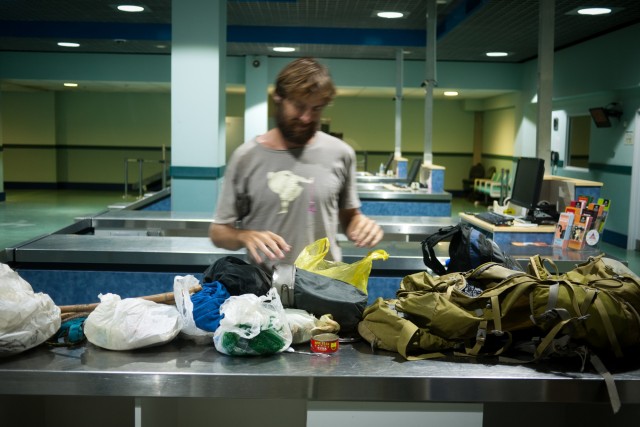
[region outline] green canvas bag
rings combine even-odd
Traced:
[[[378,300],[366,309],[358,328],[360,335],[375,347],[395,351],[407,358],[435,357],[433,353],[449,350],[461,351],[469,355],[501,355],[511,347],[515,333],[518,339],[537,343],[533,355],[536,360],[558,350],[570,340],[573,346],[585,345],[592,350],[602,354],[622,357],[624,349],[637,346],[640,342],[640,281],[633,273],[612,267],[611,261],[602,257],[595,257],[564,274],[551,273],[544,266],[545,261],[537,256],[531,259],[528,273],[511,270],[498,263],[486,263],[471,271],[434,276],[421,272],[404,277],[394,300]]]
[[[590,258],[564,274],[558,274],[554,264],[537,255],[530,259],[528,271],[538,279],[548,281],[558,281],[567,292],[563,294],[564,300],[557,305],[573,307],[572,316],[581,316],[585,321],[575,322],[577,327],[571,333],[572,339],[587,343],[592,350],[605,353],[610,353],[619,358],[624,356],[624,350],[628,348],[636,348],[640,342],[640,278],[627,267],[618,261],[602,255]],[[544,267],[545,263],[555,268],[553,273]]]
[[[524,314],[529,302],[521,296],[538,281],[523,272],[511,270],[498,263],[487,263],[467,273],[452,273],[441,276],[432,276],[423,271],[404,277],[397,292],[397,299],[391,300],[378,299],[374,304],[366,309],[359,325],[360,335],[375,347],[396,351],[405,357],[413,359],[442,356],[438,352],[449,350],[462,351],[472,355],[479,355],[489,334],[497,336],[502,343],[499,348],[490,350],[492,354],[499,354],[508,345],[511,331],[527,328],[530,323]]]
[[[421,272],[404,277],[394,299],[378,299],[364,311],[363,319],[358,325],[358,333],[374,347],[397,352],[408,360],[442,357],[444,351],[472,356],[485,355],[498,355],[501,362],[520,363],[536,361],[552,355],[580,355],[583,361],[588,360],[604,379],[614,413],[620,409],[620,400],[612,377],[598,355],[622,358],[627,350],[637,350],[640,345],[640,278],[619,262],[602,256],[593,257],[566,273],[559,274],[551,261],[535,256],[530,259],[526,273],[508,269],[501,264],[487,263],[471,271],[434,276]],[[531,355],[529,359],[515,358],[508,351],[526,349]],[[553,267],[554,272],[549,271],[545,265]]]

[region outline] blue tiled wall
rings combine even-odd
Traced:
[[[427,202],[423,201],[415,202],[391,201],[366,201],[362,201],[361,211],[366,215],[397,216],[418,216],[451,217],[451,206],[450,202]]]
[[[39,270],[17,269],[17,273],[30,284],[34,291],[48,294],[57,306],[88,304],[99,302],[98,294],[114,293],[123,298],[146,296],[169,292],[173,292],[173,284],[175,276],[185,276],[192,273],[148,272],[99,271],[55,270]],[[368,303],[371,304],[377,297],[394,298],[402,277],[378,277],[370,276],[368,286]],[[203,274],[191,274],[201,281]]]
[[[445,171],[439,169],[437,170],[431,170],[431,188],[430,188],[432,192],[444,192],[444,185]]]
[[[57,305],[64,305],[87,304],[99,302],[98,294],[114,293],[119,295],[123,298],[153,295],[168,292],[173,292],[173,282],[176,275],[184,276],[190,273],[148,272],[97,271],[57,270],[39,270],[17,269],[18,274],[30,284],[35,292],[42,292],[48,294]],[[198,280],[202,280],[203,274],[193,274]]]
[[[149,205],[144,207],[139,210],[148,211],[171,211],[171,197],[166,197],[164,198],[159,200]]]

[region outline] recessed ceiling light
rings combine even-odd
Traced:
[[[377,16],[381,18],[392,19],[396,19],[401,18],[405,16],[404,13],[400,12],[388,11],[381,11],[376,13],[376,17]]]
[[[289,47],[281,46],[279,47],[273,47],[272,50],[276,52],[287,53],[296,51],[296,48],[294,47]]]
[[[63,86],[68,87],[76,87],[79,85],[76,83],[66,82],[68,83],[64,83]]]
[[[145,8],[141,6],[135,5],[119,5],[118,4],[117,9],[124,12],[141,12],[145,10]]]
[[[506,52],[499,52],[495,51],[497,52],[486,52],[486,54],[485,55],[489,57],[503,57],[508,56],[508,53]]]
[[[608,14],[612,12],[612,9],[603,7],[593,7],[589,8],[586,8],[580,9],[576,12],[581,15],[599,15]]]
[[[448,96],[453,97],[453,96],[457,96],[460,94],[456,91],[445,91],[444,94],[444,96]]]
[[[79,47],[80,45],[79,43],[71,42],[58,42],[57,45],[63,47]]]

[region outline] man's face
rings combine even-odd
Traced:
[[[321,115],[323,110],[326,105],[326,101],[321,96],[313,96],[302,99],[283,99],[277,109],[276,116],[276,123],[287,142],[295,146],[301,146],[307,144],[312,138],[319,127]]]

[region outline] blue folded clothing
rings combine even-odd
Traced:
[[[203,283],[201,290],[190,296],[193,304],[193,316],[196,326],[201,329],[206,331],[213,332],[218,328],[221,319],[220,308],[223,302],[229,298],[230,294],[222,283],[217,281],[209,283]]]

